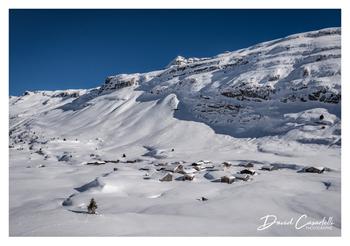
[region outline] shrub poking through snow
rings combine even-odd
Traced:
[[[204,197],[200,197],[202,198],[198,198],[197,200],[205,202],[206,201],[208,201],[208,198]]]
[[[327,182],[326,181],[322,182],[325,186],[327,190],[330,188],[331,184],[331,182]]]
[[[89,215],[90,214],[95,214],[96,212],[97,207],[98,207],[96,202],[95,202],[94,198],[91,198],[89,205],[87,207]]]
[[[36,153],[40,155],[45,155],[41,148],[39,150],[34,153]]]

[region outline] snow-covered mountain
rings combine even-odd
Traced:
[[[291,194],[297,194],[302,186],[310,187],[312,194],[316,197],[314,202],[308,204],[308,192],[297,198],[297,202],[307,204],[292,211],[293,202],[284,196],[286,204],[277,210],[283,215],[306,212],[317,218],[324,214],[322,209],[326,208],[333,213],[340,231],[340,177],[341,109],[341,28],[330,28],[290,36],[232,52],[226,52],[210,58],[185,58],[179,55],[163,69],[146,73],[122,74],[107,77],[104,83],[98,88],[75,90],[26,92],[23,96],[10,96],[10,171],[11,209],[25,205],[31,199],[21,190],[27,188],[27,182],[23,187],[18,185],[24,166],[34,167],[42,165],[61,168],[58,173],[48,172],[55,177],[61,178],[67,183],[59,187],[51,184],[61,196],[67,196],[71,187],[78,187],[84,178],[88,188],[78,190],[81,194],[92,187],[89,179],[98,177],[96,169],[86,170],[84,165],[93,159],[100,161],[121,159],[124,152],[129,160],[140,160],[142,165],[153,163],[157,160],[191,162],[206,158],[218,164],[224,161],[239,162],[250,159],[258,163],[277,164],[288,169],[299,168],[312,165],[325,166],[333,170],[326,181],[332,182],[334,191],[325,197],[312,191],[319,188],[313,182],[321,182],[323,177],[303,180],[282,173],[283,178],[273,177],[280,181],[289,179],[296,184],[285,188]],[[133,203],[136,199],[133,192],[136,184],[121,175],[127,184],[116,183],[110,178],[106,181],[111,190],[104,192],[120,195],[118,188],[128,186],[125,191]],[[236,235],[254,234],[255,230],[246,228],[248,232],[232,229],[232,221],[220,231],[225,235],[232,233]],[[32,234],[13,221],[12,225],[13,234]],[[157,228],[149,234],[172,234],[160,226],[156,219]],[[118,167],[127,172],[127,178],[135,179],[129,172],[139,165],[129,163],[131,167]],[[262,179],[262,186],[252,185],[258,190],[270,189],[270,181]],[[11,221],[26,220],[28,215],[19,215],[15,210]],[[197,235],[208,233],[198,222],[197,231],[188,234]],[[94,187],[104,187],[103,176],[92,183]],[[248,197],[237,209],[241,211],[255,197]],[[158,209],[148,207],[150,213],[169,211],[159,205]],[[30,181],[38,179],[38,169],[33,169]],[[336,206],[323,205],[329,199],[334,199]],[[253,219],[249,214],[243,213],[251,225]],[[77,172],[68,178],[62,172],[73,173],[72,168]],[[176,203],[174,193],[168,202]],[[279,194],[278,189],[271,191],[271,196]],[[138,228],[131,233],[146,233]],[[53,230],[38,230],[51,235]],[[316,200],[323,206],[314,208]],[[215,192],[210,192],[206,195],[216,197]],[[275,203],[268,201],[269,206],[276,207]],[[260,197],[262,203],[270,198]],[[205,193],[207,183],[200,190]],[[102,191],[100,199],[106,199]],[[202,175],[199,181],[207,179]],[[185,187],[179,186],[179,193]],[[256,218],[263,216],[256,212]],[[35,188],[42,193],[43,188]],[[183,223],[182,218],[175,223]],[[55,195],[49,195],[53,200]],[[62,233],[68,233],[62,228]]]
[[[249,48],[221,54],[211,58],[192,58],[176,57],[165,69],[147,73],[109,76],[101,87],[89,90],[73,90],[50,92],[45,91],[27,92],[22,97],[11,97],[10,101],[11,113],[11,118],[20,117],[25,112],[35,115],[41,114],[40,120],[49,119],[43,115],[50,114],[53,109],[63,109],[62,115],[69,115],[76,111],[89,111],[94,107],[102,103],[109,104],[114,101],[106,110],[116,109],[112,115],[105,112],[110,117],[125,109],[125,101],[134,98],[138,102],[148,102],[165,99],[170,94],[173,105],[178,110],[174,115],[180,119],[187,119],[204,122],[220,133],[222,132],[233,136],[258,137],[264,135],[274,135],[285,133],[294,127],[285,125],[289,118],[283,117],[285,113],[300,111],[315,108],[323,108],[340,117],[341,81],[341,67],[340,28],[332,28],[318,31],[294,35],[288,37],[259,44]],[[32,102],[36,106],[34,111]],[[72,121],[78,120],[73,117]]]

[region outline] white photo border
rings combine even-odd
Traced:
[[[69,245],[78,244],[99,246],[107,244],[112,245],[136,244],[143,245],[157,245],[166,244],[175,245],[182,244],[189,245],[193,244],[200,245],[226,244],[231,245],[235,244],[284,245],[304,244],[311,245],[349,245],[349,212],[347,208],[350,208],[349,199],[349,183],[350,157],[349,140],[350,110],[346,110],[350,106],[348,96],[350,92],[349,60],[349,49],[350,41],[349,34],[350,16],[349,1],[345,0],[251,0],[171,0],[158,1],[154,0],[129,0],[125,1],[109,0],[4,0],[0,2],[1,8],[0,12],[1,44],[0,85],[1,125],[0,146],[2,161],[0,165],[1,169],[0,185],[2,197],[0,204],[1,218],[1,245],[21,245],[25,244],[46,245]],[[96,8],[100,9],[117,8],[144,8],[148,9],[157,8],[186,8],[217,9],[222,8],[243,9],[247,8],[260,9],[301,9],[305,8],[314,9],[324,8],[341,9],[342,17],[342,119],[342,236],[330,238],[318,237],[280,237],[272,238],[250,237],[200,237],[136,237],[132,238],[122,237],[87,237],[83,238],[77,237],[73,238],[65,237],[24,237],[9,237],[9,160],[8,147],[9,83],[9,10],[19,8],[32,8],[64,9],[77,8],[81,9]]]

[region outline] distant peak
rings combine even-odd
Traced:
[[[187,59],[184,57],[179,55],[175,57],[167,66],[168,67],[174,66],[178,66],[187,64]]]
[[[205,60],[208,58],[195,58],[197,57],[186,58],[182,56],[179,55],[175,57],[166,67],[167,68],[174,66],[180,66],[193,63],[199,61]]]

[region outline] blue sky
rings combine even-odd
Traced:
[[[340,10],[22,10],[10,10],[10,82],[9,87],[10,95],[20,95],[26,90],[49,90],[75,88],[89,88],[99,86],[107,76],[122,73],[145,72],[163,68],[177,55],[188,57],[201,57],[212,56],[225,51],[231,51],[249,46],[260,42],[282,37],[290,34],[330,27],[341,26]]]

